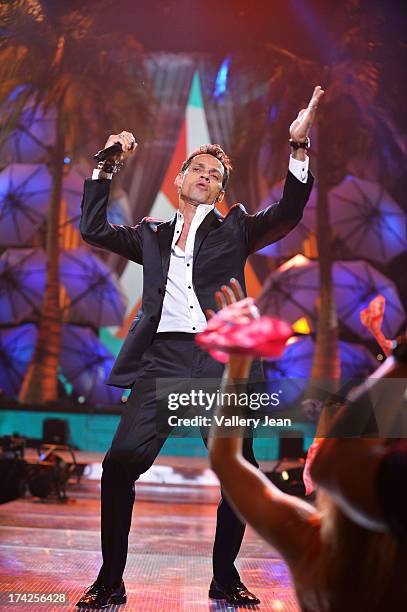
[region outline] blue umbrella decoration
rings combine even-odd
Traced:
[[[64,325],[62,330],[61,349],[61,368],[64,375],[73,386],[77,394],[83,396],[87,402],[94,405],[113,404],[119,401],[123,393],[121,389],[107,386],[105,381],[113,365],[115,357],[102,343],[92,330],[77,325]]]
[[[275,316],[292,324],[297,320],[305,315],[310,319],[315,319],[315,304],[319,294],[319,275],[317,262],[311,260],[301,255],[297,255],[270,273],[265,283],[261,294],[257,300],[257,304],[262,314]]]
[[[33,237],[36,227],[45,220],[47,212],[49,196],[51,187],[51,176],[46,166],[42,164],[11,164],[0,173],[0,243],[4,246],[16,245],[20,246],[25,244]]]
[[[7,249],[0,258],[0,324],[18,323],[40,311],[43,301],[43,295],[45,287],[45,254],[41,249]]]
[[[70,315],[96,326],[120,324],[126,307],[115,275],[94,255],[87,248],[71,251],[63,251],[61,255],[61,277],[72,300],[68,306]],[[104,404],[115,403],[122,395],[121,390],[106,388],[105,379],[114,362],[114,356],[89,328],[65,324],[62,334],[61,369],[63,375],[73,386],[76,392],[90,402]],[[42,305],[46,271],[45,254],[41,249],[8,249],[0,259],[0,323],[4,325],[20,322],[38,313]],[[2,330],[2,354],[0,364],[0,386],[8,395],[17,396],[35,345],[37,334],[35,326],[31,324],[18,328]]]
[[[64,325],[62,329],[60,366],[64,379],[69,381],[78,396],[83,396],[86,402],[96,405],[108,405],[117,403],[122,395],[122,390],[107,386],[105,381],[113,365],[115,357],[101,342],[91,329],[84,327],[72,325]],[[0,329],[0,389],[7,395],[11,397],[17,397],[33,353],[38,334],[37,327],[33,324],[27,324],[17,327]]]
[[[367,339],[371,338],[370,331],[360,322],[360,311],[366,307],[375,296],[382,294],[386,300],[386,307],[383,320],[383,332],[387,338],[394,338],[405,321],[406,316],[394,283],[368,263],[361,260],[336,262],[333,267],[333,275],[335,287],[335,298],[340,319],[344,323],[361,337]]]
[[[381,262],[388,262],[407,248],[406,216],[404,212],[379,183],[360,179],[348,174],[341,183],[329,191],[329,201],[332,224],[336,232],[343,240],[355,256],[365,257]]]
[[[360,323],[360,312],[376,295],[381,294],[386,298],[386,308],[383,325],[383,330],[387,338],[394,338],[405,321],[405,313],[394,283],[368,263],[362,260],[335,262],[333,266],[333,278],[335,298],[340,320],[362,338],[370,339],[370,332]],[[318,263],[299,255],[284,263],[270,274],[257,301],[261,313],[279,317],[292,323],[305,315],[312,321],[316,320],[316,304],[319,294],[319,276]]]
[[[27,324],[17,327],[0,329],[0,388],[4,394],[13,397],[17,397],[26,371],[32,357],[37,337],[37,329],[35,325],[31,324]]]
[[[69,309],[72,318],[91,323],[97,327],[115,325],[121,325],[125,312],[127,299],[121,290],[117,276],[114,272],[87,248],[83,247],[73,250],[66,250],[61,253],[61,280],[65,287],[70,299]]]
[[[122,324],[126,306],[126,298],[120,287],[118,277],[105,264],[86,247],[73,250],[62,250],[61,255],[60,272],[62,282],[70,299],[67,308],[66,318],[84,323],[89,323],[97,327]],[[40,311],[45,287],[46,263],[45,253],[40,249],[8,249],[0,258],[0,324],[18,323]]]
[[[0,173],[0,243],[4,246],[25,246],[31,243],[37,227],[46,220],[52,180],[45,162],[55,141],[55,111],[52,107],[45,111],[30,100],[22,111],[17,128],[3,144],[0,155],[2,165],[10,165]],[[61,254],[61,276],[70,300],[69,316],[98,325],[114,325],[121,324],[125,308],[117,279],[103,263],[86,249],[80,249],[74,253],[66,251]],[[114,403],[121,397],[122,391],[105,386],[105,379],[113,364],[114,357],[88,328],[64,324],[62,334],[61,373],[86,400],[93,403]],[[45,255],[41,249],[21,248],[7,250],[0,259],[0,324],[18,323],[38,313],[42,305],[46,268]],[[0,386],[6,394],[17,396],[33,352],[37,337],[37,327],[31,323],[15,328],[0,329]],[[79,217],[79,203],[82,195],[85,173],[80,167],[72,167],[64,178],[63,191],[68,223],[77,224]],[[111,209],[116,222],[125,223],[129,222],[123,194],[119,194]],[[12,95],[17,97],[22,91],[18,87]]]
[[[265,366],[266,374],[272,388],[271,392],[283,391],[280,395],[280,406],[287,406],[299,398],[309,385],[315,346],[314,340],[309,336],[296,339],[287,345],[283,355],[279,360],[266,362]],[[341,365],[341,380],[344,385],[354,378],[362,379],[373,371],[377,366],[377,362],[373,355],[362,345],[340,341],[339,346]]]
[[[32,240],[37,226],[46,220],[52,181],[50,172],[45,164],[12,164],[0,173],[0,243],[4,246],[17,246],[28,245]],[[83,191],[83,183],[87,173],[86,169],[79,166],[72,166],[63,178],[62,195],[66,205],[66,215],[68,223],[78,226],[80,215],[80,203]]]
[[[0,158],[3,165],[11,163],[39,163],[47,160],[49,153],[49,147],[53,146],[55,142],[56,111],[51,106],[45,113],[42,108],[34,103],[34,100],[29,100],[19,116],[19,122],[16,129],[8,136],[1,149],[0,154]],[[20,92],[22,88],[16,88],[9,98],[17,96]]]

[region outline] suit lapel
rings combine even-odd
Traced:
[[[171,246],[175,228],[176,218],[175,214],[174,217],[168,221],[160,224],[157,228],[157,233],[160,250],[161,254],[161,259],[163,276],[164,282],[167,277],[169,266],[171,251]]]
[[[194,247],[193,259],[195,260],[199,251],[203,241],[208,233],[219,226],[223,220],[222,214],[215,208],[209,213],[208,213],[198,228],[196,233]]]
[[[174,217],[168,221],[161,223],[157,226],[157,233],[161,256],[163,278],[166,280],[168,273],[171,251],[171,246],[175,228],[176,220],[176,214]],[[212,230],[218,227],[223,220],[222,214],[214,207],[214,210],[207,214],[197,230],[195,238],[193,258],[195,260],[203,241],[208,233]]]

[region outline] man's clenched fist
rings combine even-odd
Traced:
[[[123,131],[119,134],[111,134],[108,139],[105,145],[104,144],[104,148],[111,146],[119,142],[121,144],[123,152],[118,159],[122,160],[127,159],[135,150],[137,146],[137,143],[133,134],[127,131]]]

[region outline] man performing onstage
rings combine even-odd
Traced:
[[[318,85],[307,108],[302,110],[290,127],[291,156],[282,200],[251,216],[242,205],[233,206],[224,218],[215,207],[222,201],[231,170],[230,161],[219,145],[204,145],[186,160],[175,180],[180,206],[173,219],[163,222],[146,217],[134,227],[109,225],[105,216],[114,163],[108,162],[85,181],[80,230],[85,241],[118,254],[143,266],[144,284],[142,306],[130,329],[108,380],[111,385],[132,389],[111,446],[104,459],[101,486],[101,534],[103,563],[97,578],[78,603],[78,607],[97,608],[126,602],[125,588],[122,578],[125,567],[135,490],[134,483],[153,463],[165,441],[165,436],[158,432],[158,423],[167,417],[157,406],[155,380],[159,378],[190,379],[221,379],[223,366],[201,350],[194,342],[195,334],[206,328],[205,311],[214,308],[214,292],[233,277],[239,281],[245,292],[244,268],[247,257],[255,251],[284,237],[300,220],[314,181],[308,170],[308,134],[315,116],[317,105],[324,92]],[[242,542],[245,527],[222,495],[217,514],[217,524],[213,552],[213,577],[208,596],[237,605],[259,603],[258,598],[246,589],[234,564]],[[125,160],[137,145],[131,132],[110,136],[105,146],[120,142]],[[252,447],[252,439],[246,438],[244,454],[253,465],[257,466]]]

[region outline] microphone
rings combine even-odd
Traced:
[[[97,152],[97,153],[92,157],[98,161],[104,161],[113,158],[123,152],[122,146],[120,142],[117,142],[112,145],[108,147]],[[135,145],[135,141],[134,140],[130,149],[134,149]]]

